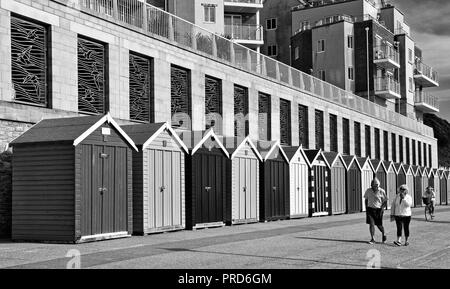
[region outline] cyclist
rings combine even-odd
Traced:
[[[431,186],[428,186],[422,197],[423,199],[427,199],[430,207],[431,212],[431,217],[433,220],[434,216],[434,211],[436,196],[434,190],[435,189]],[[427,203],[426,205],[428,205]]]

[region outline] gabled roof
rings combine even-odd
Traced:
[[[347,169],[347,165],[342,156],[340,153],[332,152],[322,152],[322,155],[329,168],[332,168],[335,164],[338,159],[340,159],[346,169]]]
[[[171,127],[168,123],[157,123],[155,124],[142,124],[130,125],[122,126],[122,129],[132,138],[136,145],[142,146],[143,150],[147,148],[162,132],[167,131],[175,140],[182,149],[188,154],[188,149],[184,143],[179,137],[175,131]]]
[[[396,173],[395,167],[393,162],[391,161],[383,161],[383,163],[387,171],[389,171],[392,167],[392,170]]]
[[[278,148],[281,154],[285,160],[289,163],[289,160],[282,147],[281,146],[279,141],[258,141],[257,145],[258,149],[262,157],[263,161],[267,161],[273,152]]]
[[[284,152],[290,163],[292,162],[297,153],[300,153],[307,163],[308,161],[305,154],[303,149],[302,146],[282,146]]]
[[[205,143],[207,141],[212,137],[219,147],[220,151],[221,149],[228,158],[230,156],[228,152],[224,146],[222,142],[221,137],[217,136],[212,129],[207,131],[183,131],[177,132],[180,138],[185,144],[188,149],[191,153],[191,155],[194,155]]]
[[[250,137],[241,138],[237,137],[225,137],[227,138],[223,138],[223,143],[230,156],[232,160],[240,150],[248,143],[248,144],[259,160],[262,161],[262,157],[254,143],[250,138]]]
[[[314,163],[319,157],[323,157],[322,154],[322,150],[304,150],[305,155],[308,163],[309,167],[312,167]]]
[[[373,166],[369,158],[367,157],[365,158],[361,157],[357,157],[357,162],[358,162],[361,169],[365,166],[366,163],[368,163],[370,168],[373,172],[374,170]]]
[[[422,175],[426,175],[428,178],[430,171],[429,173],[429,169],[426,167],[422,167]]]
[[[354,162],[361,171],[361,168],[355,156],[344,156],[342,157],[346,165],[347,169],[348,170]]]
[[[23,134],[11,142],[11,145],[30,143],[55,142],[63,142],[65,141],[72,142],[75,147],[84,140],[91,134],[107,122],[114,127],[117,131],[133,149],[138,150],[135,144],[131,139],[113,119],[109,114],[102,116],[70,117],[72,118],[45,119],[39,122]]]
[[[394,167],[397,174],[399,173],[403,166],[403,164],[401,163],[394,163]]]
[[[441,179],[446,177],[445,174],[446,174],[446,170],[442,168],[438,170],[439,176]]]
[[[377,172],[381,169],[383,169],[386,173],[388,169],[386,167],[383,161],[382,160],[374,159],[372,160],[371,161],[371,162],[375,172]]]
[[[412,166],[408,164],[403,164],[403,169],[406,175],[407,174],[411,171],[411,175],[412,173],[413,175]]]
[[[414,176],[415,176],[419,175],[417,174],[420,173],[420,167],[415,165],[412,165],[411,168],[412,171]]]

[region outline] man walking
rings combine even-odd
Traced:
[[[387,197],[386,192],[380,187],[380,182],[376,177],[371,183],[371,188],[367,189],[364,196],[365,200],[366,210],[366,222],[369,226],[370,234],[372,239],[367,243],[372,244],[376,243],[374,239],[375,229],[376,225],[382,234],[382,242],[384,243],[387,239],[385,235],[383,224],[383,217],[384,209],[387,203]]]

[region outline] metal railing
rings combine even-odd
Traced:
[[[421,91],[417,90],[415,93],[415,103],[424,103],[429,105],[439,110],[440,109],[439,102],[439,98],[423,91]]]
[[[98,8],[100,3],[113,1],[113,20],[130,25],[128,27],[160,40],[192,49],[207,56],[234,66],[251,73],[282,83],[300,91],[308,93],[323,100],[337,104],[352,110],[398,126],[428,136],[433,136],[433,129],[403,115],[360,97],[348,91],[344,90],[282,63],[198,26],[165,11],[148,4],[131,6],[144,8],[143,11],[132,10],[134,16],[142,15],[143,25],[139,25],[141,21],[127,21],[127,18],[121,18],[117,2],[136,3],[144,4],[137,0],[112,0],[108,1],[102,0],[72,0],[78,2],[81,9],[86,13],[90,13],[96,16],[103,17],[107,20],[112,20],[109,14],[102,15],[103,10]],[[97,1],[97,5],[83,5],[87,2],[92,3]]]
[[[247,4],[256,4],[260,5],[263,4],[263,0],[224,0],[225,5],[228,2],[238,3]]]
[[[225,25],[225,37],[237,40],[247,40],[262,41],[263,37],[263,26],[259,25],[254,25],[245,24],[241,25]]]
[[[397,28],[394,30],[394,34],[397,35],[403,35],[401,34],[409,35],[409,33],[405,30],[402,28]]]
[[[400,94],[400,86],[399,82],[396,81],[391,78],[387,77],[379,77],[374,79],[375,89],[375,91],[389,91],[394,92],[398,94]]]
[[[423,75],[431,79],[436,82],[438,82],[438,73],[435,71],[429,66],[420,61],[416,61],[415,64],[415,72],[414,70],[415,75]]]
[[[393,46],[386,45],[383,45],[379,46],[375,46],[374,49],[374,59],[377,60],[391,60],[397,63],[399,63],[399,52],[392,47]]]

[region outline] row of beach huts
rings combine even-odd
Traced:
[[[13,154],[12,237],[14,241],[30,241],[75,243],[170,231],[318,216],[355,213],[366,211],[362,196],[374,177],[378,178],[391,200],[401,184],[408,184],[416,208],[422,206],[422,194],[429,184],[435,188],[438,204],[446,205],[450,202],[450,171],[340,155],[336,153],[282,146],[277,142],[254,141],[249,138],[227,138],[216,135],[213,130],[202,132],[174,131],[167,123],[119,126],[109,115],[46,120],[41,121],[11,143]]]

